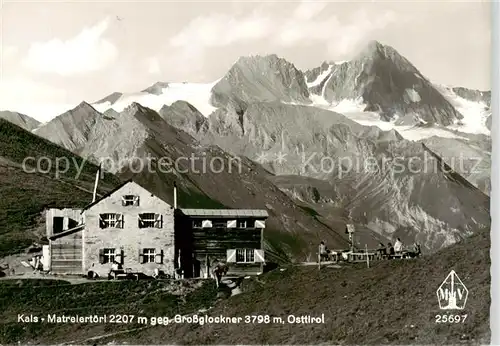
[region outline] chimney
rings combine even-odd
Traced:
[[[177,208],[177,186],[175,181],[174,183],[174,210],[178,209]]]

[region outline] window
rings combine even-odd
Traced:
[[[133,195],[126,195],[122,197],[122,205],[125,206],[138,206],[139,204],[139,196]]]
[[[265,263],[265,255],[263,249],[226,249],[226,262],[231,263]]]
[[[106,263],[113,263],[115,260],[115,249],[113,248],[107,248],[102,250],[102,254],[101,263],[105,264]]]
[[[218,221],[213,221],[212,227],[215,228],[226,228],[227,226],[227,221],[226,221],[216,220]]]
[[[64,227],[64,217],[54,217],[53,220],[53,234],[56,234],[62,232]]]
[[[123,215],[121,214],[107,213],[103,214],[100,214],[100,228],[123,228],[123,223],[124,225],[123,219]]]
[[[139,254],[139,262],[143,264],[148,263],[164,264],[164,252],[162,249],[148,248],[144,248]]]
[[[236,262],[254,262],[254,249],[236,249]]]
[[[193,228],[201,228],[203,227],[203,223],[202,220],[193,220],[192,225]]]
[[[155,249],[148,248],[143,250],[143,263],[155,263],[155,259],[156,253]]]
[[[139,215],[139,221],[138,219],[139,228],[162,228],[162,216],[161,214],[149,213],[144,213]]]
[[[237,228],[246,228],[247,223],[246,220],[237,220]]]

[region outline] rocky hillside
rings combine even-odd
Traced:
[[[484,135],[478,135],[462,134],[458,133],[458,137],[452,138],[445,138],[434,136],[420,141],[442,157],[442,159],[475,186],[489,196],[491,189],[491,138]]]
[[[205,117],[192,105],[185,101],[177,101],[169,106],[165,105],[160,109],[159,113],[162,118],[170,124],[175,127],[183,130],[192,135],[194,135],[199,132],[203,130],[206,125],[207,125]]]
[[[491,92],[473,90],[461,87],[454,87],[442,85],[435,85],[436,89],[451,103],[453,107],[463,114],[464,118],[460,120],[458,124],[462,125],[457,129],[466,132],[476,134],[480,133],[490,135],[491,110],[490,106],[491,102]]]
[[[455,87],[451,89],[458,95],[463,98],[467,100],[485,105],[484,110],[486,111],[487,117],[485,121],[485,124],[488,129],[491,130],[492,115],[491,108],[491,91],[482,91],[470,89],[462,87]]]
[[[101,114],[94,109],[91,105],[85,102],[81,102],[77,107],[62,114],[45,124],[39,127],[35,132],[37,135],[50,140],[54,143],[62,146],[78,154],[78,148],[81,148],[88,140],[90,132],[96,123],[104,120]]]
[[[36,128],[40,125],[40,122],[26,115],[20,113],[8,111],[0,111],[0,119],[2,119],[6,120],[23,128],[30,131]]]
[[[491,105],[491,91],[483,91],[465,88],[463,87],[453,87],[452,89],[456,94],[465,99],[470,101],[477,102],[482,102],[486,104],[489,108]]]
[[[399,123],[409,124],[434,123],[447,126],[454,123],[463,117],[434,87],[406,58],[401,55],[392,47],[373,41],[368,44],[353,60],[341,63],[324,63],[318,68],[306,72],[307,80],[310,84],[310,92],[330,104],[334,104],[346,99],[356,100],[360,99],[366,106],[365,111],[379,112],[384,120],[398,119]]]
[[[234,154],[248,157],[259,162],[268,170],[278,175],[287,175],[289,178],[272,177],[277,186],[284,182],[289,186],[284,191],[294,198],[301,195],[290,184],[303,184],[302,177],[319,179],[335,186],[335,193],[329,192],[326,198],[329,202],[318,205],[317,201],[307,200],[308,206],[332,222],[341,219],[344,223],[350,220],[370,234],[369,238],[373,238],[373,232],[385,238],[399,236],[409,242],[417,240],[428,250],[436,250],[471,234],[475,228],[489,225],[489,198],[466,180],[453,177],[440,157],[434,151],[424,148],[421,143],[405,140],[395,131],[383,131],[376,127],[363,126],[340,114],[307,106],[289,105],[274,101],[274,103],[252,103],[241,116],[233,109],[213,113],[198,132],[188,124],[182,124],[181,128],[193,134],[203,143],[214,143]],[[464,169],[472,169],[472,160]],[[461,166],[452,164],[455,170]]]

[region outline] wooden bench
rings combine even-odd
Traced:
[[[349,252],[348,254],[347,252],[349,262],[366,262],[367,258],[367,255],[370,261],[372,261],[375,259],[376,255],[376,253],[368,252],[369,253],[363,252]]]
[[[404,252],[394,254],[389,256],[390,259],[404,259],[411,258],[411,257],[407,251],[402,251]]]
[[[318,260],[322,262],[338,262],[339,260],[340,253],[335,251],[330,251],[328,254],[324,255],[318,254]]]
[[[140,273],[139,272],[135,272],[130,268],[124,269],[126,270],[121,269],[115,270],[111,270],[107,277],[110,279],[114,279],[118,280],[131,279],[138,280],[139,278]]]
[[[367,258],[371,261],[375,259],[377,254],[373,252],[351,252],[335,251],[331,251],[327,256],[323,255],[323,256],[318,255],[318,261],[325,262],[339,262],[341,259],[348,262],[366,262]]]

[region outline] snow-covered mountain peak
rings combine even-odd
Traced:
[[[215,83],[189,83],[185,82],[179,83],[172,83],[158,82],[140,92],[132,93],[114,94],[119,97],[114,99],[109,96],[92,105],[102,113],[111,108],[118,112],[122,112],[125,108],[135,102],[145,107],[158,111],[165,105],[170,105],[175,102],[182,100],[191,104],[205,116],[211,114],[216,108],[211,105],[210,101],[211,89]]]

